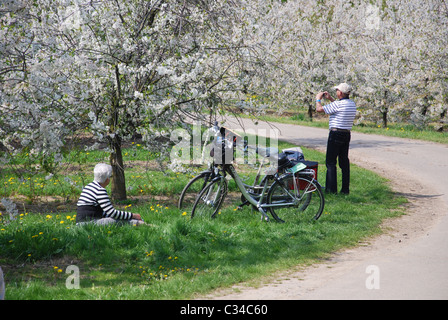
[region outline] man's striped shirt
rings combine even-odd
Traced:
[[[116,210],[112,204],[105,188],[101,186],[98,182],[95,181],[85,186],[81,193],[80,197],[77,203],[77,206],[100,206],[103,211],[103,218],[112,218],[118,220],[128,220],[132,219],[132,213],[123,211]]]
[[[330,115],[329,122],[329,128],[336,128],[340,129],[351,130],[353,125],[354,120],[356,115],[356,107],[355,102],[349,99],[343,99],[334,101],[324,106],[323,107],[325,113]]]

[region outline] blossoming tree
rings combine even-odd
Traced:
[[[249,13],[250,4],[244,5],[239,1],[222,1],[106,0],[98,1],[76,0],[50,0],[28,1],[5,3],[2,13],[2,32],[7,41],[3,48],[1,83],[2,121],[5,125],[1,137],[5,146],[14,143],[16,147],[26,147],[44,160],[48,170],[62,160],[62,150],[67,137],[87,128],[98,140],[108,142],[113,173],[112,196],[124,200],[126,193],[121,146],[122,140],[140,133],[150,145],[161,126],[168,132],[173,123],[183,118],[201,116],[203,111],[212,109],[228,100],[235,100],[253,75],[249,72],[251,64],[256,64],[257,48],[246,42],[245,9]]]
[[[273,101],[284,106],[294,105],[307,108],[311,117],[316,91],[327,90],[341,81],[349,82],[355,87],[354,96],[360,108],[360,120],[379,120],[386,128],[388,121],[411,121],[416,124],[441,119],[446,121],[447,97],[448,20],[448,6],[445,0],[431,0],[422,2],[414,0],[378,0],[374,1],[360,0],[356,1],[328,0],[316,1],[291,0],[272,3],[272,8],[264,20],[263,26],[269,25],[256,34],[260,37],[265,37],[267,44],[265,50],[266,57],[272,60],[270,70]]]

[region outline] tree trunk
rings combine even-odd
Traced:
[[[388,99],[388,92],[386,89],[384,92],[384,96],[382,102],[381,101],[382,106],[381,110],[383,126],[385,128],[387,128],[388,122]]]
[[[310,121],[313,121],[313,107],[312,103],[311,103],[307,101],[308,107],[308,116]]]
[[[112,167],[113,173],[113,177],[111,180],[111,195],[114,200],[125,200],[127,199],[124,169],[121,144],[122,140],[117,131],[119,120],[119,115],[121,91],[118,66],[115,67],[116,85],[115,95],[112,95],[112,103],[109,122],[109,142],[111,150],[110,159],[110,164]]]
[[[304,101],[306,106],[308,106],[307,113],[310,121],[313,121],[313,113],[315,110],[315,102],[313,105],[313,101],[307,98],[306,97],[305,101]],[[309,93],[312,94],[312,92]]]
[[[386,107],[381,113],[382,113],[382,117],[383,127],[386,128],[387,128],[388,122],[387,118],[388,110]]]
[[[113,177],[111,180],[111,195],[113,199],[118,200],[126,200],[127,198],[125,177],[123,161],[122,154],[121,142],[121,138],[116,134],[115,137],[111,139],[110,145],[112,150],[110,156],[110,163],[112,167],[113,173]]]

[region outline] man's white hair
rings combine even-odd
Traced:
[[[103,183],[109,178],[112,176],[112,166],[107,164],[101,163],[100,163],[96,165],[94,169],[94,181],[95,181],[101,184],[102,183]]]

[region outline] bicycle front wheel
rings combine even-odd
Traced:
[[[199,194],[193,206],[191,214],[192,218],[196,216],[209,217],[214,218],[218,212],[222,204],[227,193],[228,188],[226,179],[223,176],[216,178],[205,187]]]
[[[212,171],[204,171],[199,174],[189,181],[182,191],[178,203],[178,208],[187,212],[191,213],[191,211],[197,196],[200,192],[211,180],[212,175]]]
[[[324,210],[324,195],[318,182],[310,177],[304,176],[294,176],[291,174],[284,176],[273,184],[268,193],[267,200],[267,204],[276,205],[269,208],[271,215],[278,221],[283,221],[283,218],[295,216],[300,221],[318,220]]]

